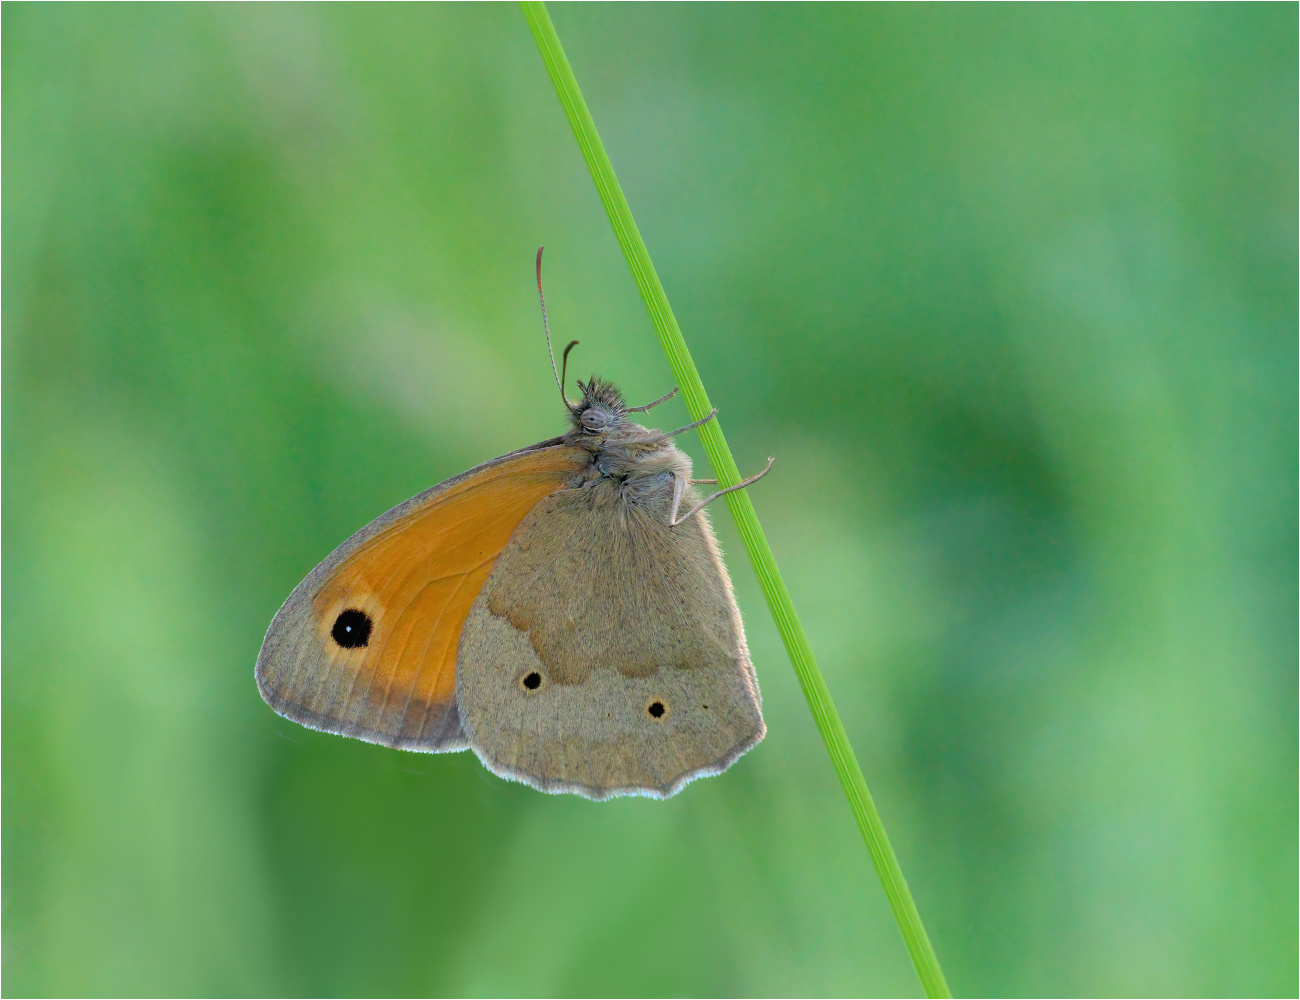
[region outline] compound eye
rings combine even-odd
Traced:
[[[603,411],[594,407],[590,407],[582,413],[580,420],[584,427],[590,430],[598,430],[602,429],[608,425],[610,421],[610,416]]]

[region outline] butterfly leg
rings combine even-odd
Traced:
[[[717,408],[713,408],[706,416],[702,418],[677,429],[657,436],[654,440],[659,441],[666,440],[673,437],[700,426],[705,423],[715,418],[718,412]]]
[[[619,446],[627,447],[637,445],[658,445],[678,435],[695,428],[715,418],[718,412],[715,407],[705,417],[670,432],[650,435],[618,438]]]
[[[767,465],[762,471],[734,485],[715,492],[694,507],[686,514],[679,518],[677,514],[687,481],[681,478],[677,479],[674,486],[674,493],[672,511],[670,518],[670,526],[676,526],[686,521],[712,501],[727,493],[747,487],[763,477],[771,470],[775,459],[770,456]],[[697,480],[691,482],[706,482],[706,480]]]
[[[626,408],[624,412],[645,412],[675,396],[679,388],[675,386],[670,392],[650,403],[640,406]]]

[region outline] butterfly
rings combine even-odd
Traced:
[[[727,489],[700,500],[690,460],[672,440],[717,414],[665,434],[629,419],[673,397],[674,391],[646,406],[629,407],[614,383],[595,377],[579,384],[580,400],[566,399],[563,374],[555,374],[570,423],[565,434],[486,462],[424,491],[380,516],[342,543],[294,589],[272,621],[257,660],[255,678],[263,698],[277,712],[308,727],[407,750],[438,752],[472,749],[492,772],[548,792],[573,792],[596,800],[626,794],[669,797],[694,778],[723,771],[765,736],[760,695],[732,587],[704,507]],[[772,468],[768,468],[730,489],[746,487]],[[541,296],[541,249],[536,269]]]

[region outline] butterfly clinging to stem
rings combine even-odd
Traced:
[[[471,748],[493,772],[549,792],[574,792],[597,800],[628,793],[668,797],[694,778],[723,771],[765,735],[759,692],[733,590],[704,507],[715,498],[760,479],[772,466],[737,485],[699,497],[690,460],[672,440],[717,414],[663,434],[628,418],[671,399],[677,389],[645,406],[629,407],[614,384],[597,377],[577,383],[582,398],[571,402],[564,393],[570,342],[557,371],[545,312],[539,248],[536,267],[548,352],[570,425],[563,435],[496,458],[430,488],[378,517],[340,545],[294,589],[271,623],[256,663],[256,678],[261,695],[274,710],[309,727],[408,750],[442,752]]]

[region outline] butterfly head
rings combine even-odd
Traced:
[[[582,398],[579,402],[570,404],[570,414],[575,430],[579,433],[594,436],[604,436],[616,430],[624,421],[626,404],[620,391],[612,382],[593,376],[586,384],[580,381],[576,384],[582,391]]]

